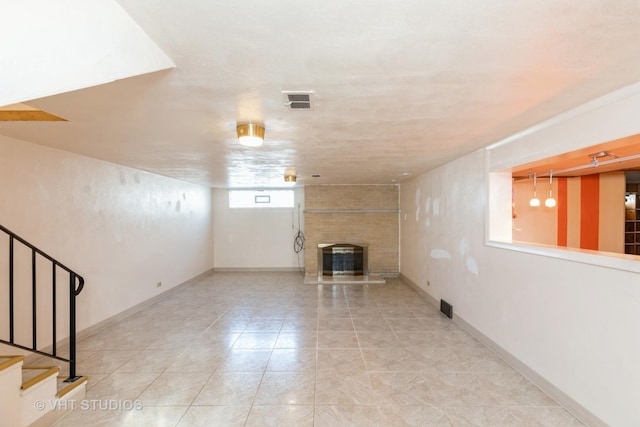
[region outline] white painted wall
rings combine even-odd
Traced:
[[[216,269],[292,269],[304,266],[304,254],[300,253],[299,258],[293,249],[293,242],[298,230],[298,204],[300,204],[300,214],[301,228],[304,232],[304,192],[302,188],[295,188],[295,201],[296,207],[292,209],[267,208],[261,209],[230,209],[228,203],[228,189],[214,189],[214,248],[215,258],[214,265]]]
[[[568,115],[535,132],[525,132],[508,143],[492,148],[490,161],[484,157],[489,153],[480,150],[402,184],[401,189],[401,273],[437,299],[443,298],[453,304],[455,315],[463,319],[603,421],[612,426],[638,426],[640,421],[640,336],[637,331],[640,320],[640,273],[623,268],[639,262],[623,258],[601,263],[588,261],[606,257],[571,253],[572,260],[561,258],[562,249],[549,249],[549,256],[513,250],[490,246],[485,243],[488,201],[497,206],[497,199],[502,198],[503,211],[510,212],[511,194],[508,189],[500,195],[486,185],[502,174],[487,175],[487,165],[493,163],[495,170],[535,158],[532,152],[544,157],[561,150],[566,138],[566,152],[578,147],[581,139],[584,146],[640,132],[640,95],[635,88],[631,92],[614,94],[596,108],[584,108],[584,114]]]
[[[175,67],[173,63],[131,18],[116,1],[108,0],[89,2],[82,0],[32,0],[28,2],[3,2],[0,20],[4,42],[0,44],[0,56],[3,60],[0,70],[0,79],[3,83],[3,89],[0,93],[0,106],[34,99],[111,82],[116,80]]]
[[[0,136],[0,223],[75,270],[86,279],[85,288],[78,298],[78,330],[85,329],[213,268],[212,209],[211,189],[140,171]],[[6,279],[3,273],[1,286],[6,287]],[[5,260],[1,271],[7,271]],[[159,289],[157,282],[163,282]]]

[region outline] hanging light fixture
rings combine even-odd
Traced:
[[[555,207],[556,205],[556,201],[553,197],[552,192],[553,172],[554,171],[550,170],[549,175],[549,183],[550,187],[549,188],[549,196],[545,201],[545,206],[551,208]]]
[[[265,129],[263,125],[252,123],[247,123],[243,124],[237,124],[237,134],[239,142],[241,145],[249,147],[257,147],[262,145],[264,140]]]
[[[540,201],[537,197],[536,191],[537,183],[537,175],[535,172],[533,175],[533,197],[530,199],[529,204],[532,207],[536,207],[540,206]]]

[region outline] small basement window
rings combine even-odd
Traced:
[[[229,208],[294,208],[294,190],[271,190],[261,189],[259,190],[229,190]]]

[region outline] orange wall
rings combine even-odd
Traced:
[[[587,249],[598,250],[599,246],[599,224],[600,220],[599,216],[600,194],[600,175],[586,175],[581,177],[580,206],[581,210],[580,233],[580,248]],[[619,232],[623,234],[623,228]]]
[[[544,207],[544,202],[549,193],[549,183],[548,179],[539,179],[537,187],[537,196],[540,200],[541,205],[538,207],[530,207],[529,202],[533,194],[533,184],[532,180],[524,180],[513,183],[513,196],[517,217],[513,222],[512,238],[516,241],[552,245],[557,245],[557,207],[551,208]],[[553,193],[556,194],[557,190],[557,180],[553,181]]]
[[[557,201],[556,208],[546,208],[543,203],[549,193],[549,182],[543,179],[538,180],[537,195],[541,202],[540,207],[529,207],[529,201],[533,194],[533,184],[531,180],[525,180],[513,183],[513,198],[518,216],[513,222],[513,239],[519,241],[621,253],[624,253],[624,205],[625,181],[624,172],[615,172],[597,175],[587,175],[580,177],[555,179],[553,185],[553,194]]]

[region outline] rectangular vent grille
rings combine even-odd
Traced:
[[[312,92],[293,92],[283,91],[285,104],[289,109],[294,110],[312,110],[311,96]]]
[[[441,312],[449,318],[452,318],[453,314],[453,309],[452,305],[447,302],[446,301],[441,299],[440,310]]]

